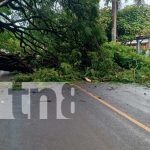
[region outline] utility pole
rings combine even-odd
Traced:
[[[136,41],[137,43],[136,48],[137,54],[141,54],[141,41],[143,38],[143,36],[141,36],[137,35],[136,37]]]

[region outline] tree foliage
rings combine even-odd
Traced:
[[[99,2],[98,0],[43,0],[45,1],[37,0],[8,0],[5,4],[0,7],[0,30],[2,33],[7,32],[11,32],[20,42],[20,46],[24,49],[24,53],[35,58],[45,59],[53,58],[58,61],[59,57],[62,53],[67,55],[73,53],[71,52],[75,49],[82,53],[82,59],[87,58],[87,51],[96,51],[100,49],[100,44],[104,42],[105,37],[103,33],[99,24],[97,23]],[[86,61],[82,60],[83,64],[86,65],[88,60]],[[42,63],[43,66],[46,63]]]
[[[123,41],[135,39],[136,35],[140,35],[149,36],[150,30],[149,32],[150,21],[150,17],[149,19],[150,13],[150,7],[149,5],[145,5],[141,6],[132,5],[125,7],[125,8],[118,11],[117,29],[118,39],[119,41]],[[110,36],[111,30],[111,21],[112,23],[111,16],[111,8],[105,8],[100,10],[100,14],[101,16],[99,20],[100,24],[102,24],[104,28],[108,38],[110,39],[111,35]]]
[[[12,13],[8,16],[4,11],[3,6],[0,14],[1,18],[0,25],[1,23],[1,31],[7,30],[12,32],[21,42],[21,46],[29,46],[32,50],[34,45],[38,48],[43,49],[42,45],[46,47],[47,41],[43,41],[42,37],[45,36],[49,39],[60,40],[61,42],[68,43],[72,42],[73,46],[80,46],[84,47],[88,42],[88,40],[94,40],[93,36],[97,33],[98,35],[98,28],[96,24],[95,18],[97,17],[97,10],[98,6],[97,4],[97,0],[85,0],[80,1],[74,0],[75,1],[65,0],[47,0],[43,2],[36,0],[17,0],[13,1],[8,2],[6,6]],[[92,43],[97,44],[95,43],[101,40],[101,39],[97,37]]]
[[[150,17],[149,19],[150,13],[150,6],[144,5],[146,6],[138,6],[140,7],[134,6],[129,6],[122,10],[120,10],[118,17],[118,35],[120,40],[127,40],[134,39],[136,35],[140,35],[144,34],[144,30],[149,29],[150,23]]]

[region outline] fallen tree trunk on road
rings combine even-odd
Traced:
[[[24,73],[29,73],[33,72],[33,71],[32,67],[27,63],[29,62],[26,62],[17,55],[13,54],[9,54],[2,52],[0,52],[0,70],[9,71],[11,72],[16,71]]]
[[[35,66],[38,65],[42,67],[51,68],[58,68],[60,64],[59,65],[59,61],[57,57],[51,54],[48,54],[47,57],[42,57],[37,59],[36,56],[32,56],[30,55],[22,57],[16,54],[5,53],[5,52],[0,51],[0,70],[9,71],[11,72],[16,71],[24,73],[31,73],[35,70],[32,68],[36,68],[38,66]],[[32,62],[33,60],[37,62],[36,63],[36,65],[33,62]]]

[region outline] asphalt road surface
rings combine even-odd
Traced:
[[[7,72],[9,71],[4,71],[0,70],[0,82],[9,81],[10,81],[13,76],[13,73]]]
[[[49,116],[47,120],[39,120],[38,118],[34,118],[30,120],[24,119],[22,118],[14,120],[0,120],[0,150],[150,150],[150,89],[144,87],[140,87],[136,85],[132,85],[112,84],[107,83],[98,85],[92,84],[80,84],[79,87],[75,87],[75,96],[71,97],[70,94],[70,86],[67,86],[64,91],[64,94],[66,98],[65,102],[63,104],[63,114],[67,117],[73,119],[63,120],[56,120],[56,102],[54,97],[52,96],[48,104],[48,116]],[[75,114],[70,114],[70,102],[75,100]],[[16,100],[16,104],[15,111],[16,113],[20,107]],[[34,101],[35,107],[35,114],[37,108],[36,101]],[[3,97],[1,95],[0,100],[2,101]],[[35,95],[38,93],[34,93]]]

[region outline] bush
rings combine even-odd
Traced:
[[[136,54],[135,50],[133,48],[126,46],[124,46],[118,43],[114,43],[113,42],[109,43],[106,43],[101,47],[105,50],[110,52],[113,56],[113,63],[116,63],[116,70],[112,71],[115,75],[113,79],[111,80],[114,80],[122,82],[130,82],[145,83],[150,82],[150,57],[146,57],[143,55]],[[119,68],[120,66],[120,70]]]
[[[117,81],[125,83],[132,83],[136,81],[135,79],[134,70],[130,69],[132,70],[125,70],[121,72],[119,72],[116,74],[116,78],[114,78],[114,81]]]
[[[37,70],[32,74],[20,74],[15,77],[15,81],[18,82],[27,82],[31,81],[38,82],[50,82],[71,81],[81,80],[85,77],[88,77],[93,80],[106,81],[111,81],[128,82],[133,83],[131,82],[144,83],[150,83],[150,57],[146,57],[142,55],[138,55],[133,48],[116,43],[110,42],[112,43],[106,43],[101,46],[101,49],[95,52],[88,52],[88,56],[91,62],[91,66],[87,67],[85,70],[80,68],[80,64],[81,60],[79,51],[74,50],[70,56],[70,57],[74,57],[69,65],[69,62],[71,58],[68,58],[68,63],[65,57],[63,63],[61,63],[59,68],[55,69],[45,69],[47,68]]]
[[[74,49],[71,54],[71,58],[70,62],[72,63],[73,67],[78,68],[80,68],[81,64],[81,60],[82,56],[81,52],[77,49]]]
[[[20,74],[16,76],[15,76],[14,80],[17,82],[28,82],[32,81],[37,82],[43,82],[56,81],[60,81],[60,78],[58,72],[53,69],[39,69],[39,70],[35,72],[32,74]]]
[[[65,75],[69,74],[73,72],[72,66],[70,64],[66,63],[61,63],[60,67],[60,71]]]
[[[82,76],[78,71],[74,71],[70,65],[63,63],[61,66],[60,70],[50,69],[40,69],[31,74],[19,74],[14,77],[14,81],[17,82],[32,82],[30,81],[35,82],[58,82],[71,81],[78,80],[82,78],[81,76]]]
[[[15,76],[14,79],[16,82],[29,82],[33,80],[32,76],[29,74],[19,74]]]
[[[104,51],[103,47],[100,51],[96,52],[90,52],[88,53],[89,57],[91,60],[91,67],[87,68],[86,73],[86,75],[89,75],[94,78],[100,78],[106,76],[111,73],[112,73],[112,70],[115,69],[115,65],[113,61],[113,57],[112,52],[111,54],[109,50],[108,52],[106,48]]]

